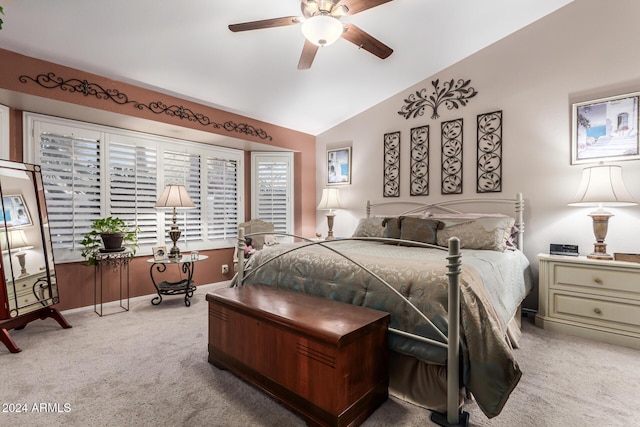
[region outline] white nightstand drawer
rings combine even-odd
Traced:
[[[556,264],[554,267],[554,279],[551,284],[551,288],[593,288],[599,290],[619,291],[633,293],[637,294],[640,290],[640,283],[639,276],[637,271],[627,271],[619,269],[594,268],[588,265],[582,266],[576,265]]]
[[[588,321],[590,323],[616,328],[640,332],[640,306],[638,305],[592,298],[581,296],[552,292],[552,316],[555,316],[583,322]]]

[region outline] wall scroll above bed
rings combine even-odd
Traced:
[[[399,189],[400,167],[400,131],[389,133],[384,135],[384,168],[383,197],[399,197],[400,195]]]
[[[425,126],[417,127],[411,129],[410,166],[410,196],[429,195],[429,125]]]
[[[441,192],[443,195],[448,194],[462,194],[463,150],[463,118],[449,121],[441,123],[441,147],[442,152],[441,161],[441,177],[442,181],[441,186]]]
[[[477,116],[477,193],[497,192],[501,192],[502,174],[502,111],[490,112],[492,113],[481,114]]]

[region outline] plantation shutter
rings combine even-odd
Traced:
[[[73,134],[76,129],[67,132],[60,127],[51,131],[42,130],[36,135],[39,141],[40,161],[48,211],[48,221],[53,246],[60,249],[81,249],[79,244],[84,234],[90,231],[92,221],[101,216],[101,192],[100,183],[102,178],[100,166],[101,152],[100,133],[85,130],[82,135]]]
[[[237,237],[238,217],[238,165],[236,161],[209,157],[207,159],[207,222],[207,233],[209,239],[225,239]]]
[[[184,185],[196,208],[186,209],[177,209],[177,222],[181,233],[180,241],[194,241],[203,239],[202,229],[201,180],[201,167],[200,162],[201,156],[197,154],[164,150],[164,182],[165,186],[169,184],[180,184]],[[173,210],[167,209],[165,215],[165,221],[166,235],[172,223]]]
[[[256,218],[273,223],[276,232],[293,233],[293,187],[292,183],[293,171],[293,153],[252,153],[253,186],[252,191],[253,198],[252,203],[252,218]]]
[[[155,244],[157,239],[157,211],[155,204],[159,196],[157,192],[157,158],[156,149],[127,143],[116,142],[112,139],[109,145],[110,215],[119,217],[128,225],[138,228],[138,244]]]

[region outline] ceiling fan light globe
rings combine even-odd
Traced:
[[[302,25],[302,33],[308,41],[318,46],[327,46],[332,44],[340,38],[343,32],[343,27],[339,20],[333,17],[326,15],[316,15],[304,21]]]

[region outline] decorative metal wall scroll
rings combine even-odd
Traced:
[[[477,193],[496,192],[501,192],[502,174],[502,110],[490,113],[477,115]]]
[[[442,194],[462,194],[463,140],[463,118],[447,121],[441,124],[442,165],[441,180],[442,178],[441,191]]]
[[[425,126],[417,127],[411,129],[410,166],[410,196],[429,195],[429,125]]]
[[[272,141],[272,137],[265,130],[257,128],[246,123],[236,123],[230,120],[223,123],[218,123],[201,113],[197,113],[186,107],[174,105],[169,106],[160,101],[145,104],[129,99],[127,95],[115,89],[105,89],[97,83],[91,83],[87,81],[73,78],[66,80],[57,76],[52,72],[45,74],[39,74],[35,78],[25,75],[19,77],[20,82],[25,83],[34,82],[44,88],[49,89],[59,89],[71,93],[77,93],[87,96],[92,96],[101,100],[109,100],[120,105],[132,104],[137,110],[147,110],[156,114],[164,114],[193,122],[197,122],[203,126],[211,126],[216,129],[223,129],[229,132],[235,132]]]
[[[388,133],[384,135],[384,172],[383,195],[385,197],[399,197],[400,195],[399,189],[400,165],[400,132]]]
[[[428,95],[426,87],[408,96],[405,100],[405,104],[398,113],[408,120],[411,117],[415,118],[424,114],[424,109],[429,106],[432,110],[431,119],[439,119],[438,108],[443,102],[449,110],[457,109],[461,106],[466,106],[469,99],[474,97],[478,93],[473,87],[469,87],[470,80],[466,80],[460,79],[456,81],[452,79],[448,81],[443,81],[441,88],[439,79],[431,82],[434,89],[432,93]]]

